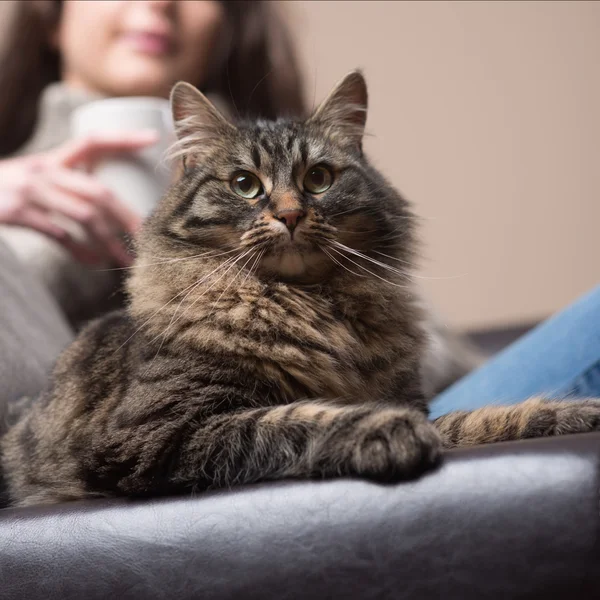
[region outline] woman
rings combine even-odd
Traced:
[[[0,70],[0,84],[4,92],[0,100],[0,176],[0,238],[11,247],[30,272],[47,287],[71,323],[75,325],[106,309],[119,281],[114,273],[100,272],[97,267],[107,261],[117,266],[128,266],[132,260],[120,233],[134,234],[140,219],[90,175],[78,169],[109,153],[135,151],[155,142],[153,132],[114,135],[74,142],[68,142],[70,113],[77,107],[93,99],[112,96],[168,96],[171,86],[178,80],[189,81],[222,103],[229,103],[234,111],[270,117],[281,113],[303,113],[301,84],[289,39],[272,3],[259,1],[94,1],[24,1],[15,2],[15,18]],[[83,226],[89,241],[84,244],[73,239],[56,215]]]

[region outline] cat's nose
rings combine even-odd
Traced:
[[[291,232],[294,230],[300,221],[305,215],[304,211],[300,209],[285,209],[274,214],[275,218],[284,223]]]

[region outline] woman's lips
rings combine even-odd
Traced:
[[[121,35],[121,40],[135,50],[139,52],[156,56],[165,55],[172,51],[173,45],[169,36],[162,34],[147,32],[128,32]]]

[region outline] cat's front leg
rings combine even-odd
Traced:
[[[118,494],[158,493],[219,488],[260,481],[287,478],[327,478],[341,476],[353,476],[379,480],[397,480],[415,476],[436,464],[440,456],[441,442],[437,431],[421,412],[410,408],[383,406],[341,406],[315,401],[306,401],[283,406],[267,407],[193,418],[194,427],[187,427],[178,433],[177,448],[172,448],[173,437],[162,432],[157,424],[152,434],[138,437],[140,444],[131,455],[135,431],[124,437],[121,443],[110,445],[110,461],[114,468],[120,470],[120,465],[139,465],[133,472],[129,467],[121,472],[123,477],[112,471],[101,451],[95,476],[101,492],[104,476],[109,484],[117,483]],[[148,457],[170,455],[167,468],[164,461],[150,463]],[[157,443],[169,443],[163,452]],[[149,468],[141,468],[144,462]]]
[[[471,411],[456,411],[438,418],[434,422],[442,437],[445,448],[449,448],[523,439],[596,431],[600,431],[600,400],[549,401],[537,397],[515,405],[505,406],[489,406]]]

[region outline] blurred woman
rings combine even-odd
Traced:
[[[74,109],[97,98],[126,96],[167,97],[171,87],[177,80],[187,80],[234,113],[271,117],[281,114],[303,114],[301,81],[289,37],[273,3],[257,0],[228,1],[114,0],[89,2],[84,0],[21,0],[14,5],[14,19],[0,66],[0,224],[0,240],[6,243],[28,271],[46,287],[70,323],[75,325],[110,307],[110,299],[119,286],[118,272],[99,271],[98,265],[128,266],[132,260],[121,234],[135,234],[140,219],[94,177],[81,169],[107,154],[136,151],[156,141],[153,132],[112,135],[69,141],[70,116]],[[60,223],[66,218],[84,228],[87,242],[74,239]]]

